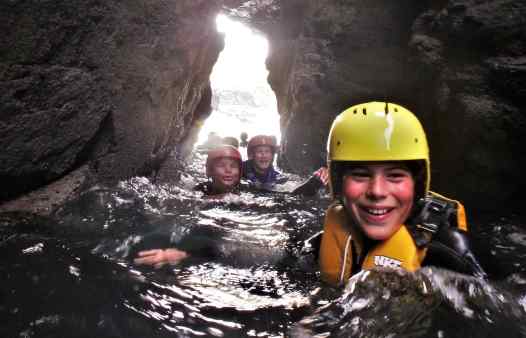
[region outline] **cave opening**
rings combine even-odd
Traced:
[[[279,140],[281,135],[280,130],[279,117],[275,95],[267,81],[268,71],[265,65],[268,49],[268,41],[264,36],[245,25],[231,19],[224,15],[218,14],[216,21],[218,31],[225,35],[225,46],[218,59],[211,74],[212,100],[212,112],[201,128],[198,136],[197,145],[205,144],[211,135],[222,137],[235,137],[239,140],[241,132],[246,132],[249,137],[259,134],[273,135]]]

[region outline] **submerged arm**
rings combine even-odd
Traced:
[[[450,227],[440,230],[429,244],[425,262],[428,265],[435,265],[444,267],[455,271],[472,275],[478,277],[486,278],[487,275],[475,255],[471,249],[468,237],[466,232],[457,228]]]
[[[141,243],[135,248],[134,263],[140,265],[150,265],[159,268],[165,265],[176,264],[189,257],[213,259],[220,255],[220,251],[218,245],[218,233],[213,229],[195,227],[191,232],[175,243],[170,242],[170,234],[166,233],[162,234],[158,233],[151,234],[145,237]]]
[[[156,268],[160,268],[165,265],[170,264],[176,264],[187,257],[189,255],[184,251],[173,248],[168,249],[156,249],[141,251],[139,252],[137,257],[134,259],[134,263],[140,265],[150,265]]]

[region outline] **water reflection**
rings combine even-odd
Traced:
[[[328,197],[300,198],[280,194],[260,196],[248,193],[230,196],[222,201],[203,200],[200,194],[187,189],[203,178],[202,159],[198,153],[178,184],[157,185],[144,178],[133,178],[113,187],[94,187],[60,209],[54,220],[21,214],[0,214],[0,256],[7,257],[0,266],[0,316],[8,324],[0,326],[0,337],[70,336],[103,337],[282,337],[286,335],[297,337],[495,337],[506,329],[509,337],[526,337],[526,277],[524,273],[525,235],[520,218],[473,221],[473,234],[484,265],[493,277],[489,282],[434,268],[426,268],[414,274],[388,271],[363,273],[354,277],[343,293],[319,284],[316,262],[312,255],[303,253],[303,241],[320,229],[325,208],[329,202]],[[141,248],[151,246],[185,247],[195,253],[178,265],[156,269],[132,264],[133,255]],[[214,248],[213,256],[199,255],[201,242],[210,242]]]

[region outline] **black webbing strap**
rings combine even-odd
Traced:
[[[434,234],[440,230],[442,226],[450,227],[449,220],[451,214],[456,212],[456,205],[450,201],[445,200],[428,194],[426,197],[421,199],[418,203],[421,210],[408,227],[417,247],[422,247],[427,245],[432,239]]]

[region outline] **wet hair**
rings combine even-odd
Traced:
[[[425,197],[426,191],[427,176],[426,163],[424,160],[413,160],[411,161],[404,161],[411,173],[413,177],[415,184],[414,183],[415,189],[415,201],[417,201],[421,198]]]

